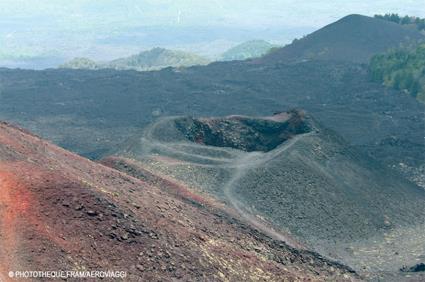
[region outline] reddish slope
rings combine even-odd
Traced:
[[[17,244],[17,234],[16,230],[17,224],[17,217],[23,215],[27,210],[27,205],[28,201],[23,199],[18,190],[19,186],[16,184],[14,175],[7,173],[2,166],[0,169],[0,183],[2,190],[0,194],[0,202],[1,204],[0,211],[2,215],[1,223],[2,237],[1,236],[2,246],[0,256],[0,271],[2,274],[6,273],[5,269],[11,269],[13,266],[18,265],[18,262],[9,258],[14,258],[14,253],[16,252]],[[0,276],[1,281],[2,276]]]
[[[306,251],[298,251],[280,243],[271,240],[221,211],[211,200],[188,194],[180,194],[157,187],[163,183],[144,182],[107,167],[97,164],[61,149],[23,131],[5,124],[0,125],[0,280],[6,280],[6,273],[11,270],[122,270],[128,273],[127,280],[170,280],[174,279],[193,280],[265,280],[300,279],[322,280],[327,279],[350,280],[356,277],[345,268]]]

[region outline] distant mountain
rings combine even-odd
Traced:
[[[368,62],[372,56],[378,53],[384,52],[391,48],[398,47],[401,45],[425,40],[425,36],[418,30],[384,20],[360,15],[349,15],[301,39],[295,41],[291,44],[275,51],[261,59],[264,62],[297,62],[309,60],[320,60],[343,61],[362,63]]]
[[[121,70],[130,69],[141,71],[152,70],[157,70],[162,69],[168,67],[184,67],[196,65],[205,65],[209,63],[207,59],[192,53],[181,51],[171,50],[160,48],[154,48],[150,50],[142,52],[136,55],[125,58],[114,60],[106,64],[107,67]]]
[[[75,58],[70,61],[66,63],[61,65],[60,68],[75,69],[86,69],[93,70],[101,68],[101,65],[90,59],[81,57],[77,57],[79,58]]]
[[[107,68],[119,70],[130,70],[145,71],[158,70],[169,67],[185,67],[197,65],[205,65],[209,63],[208,59],[202,57],[198,55],[187,52],[160,48],[154,48],[150,50],[141,52],[139,54],[130,56],[125,58],[121,58],[108,62],[100,63],[84,58],[76,58],[67,63],[60,66],[60,68],[79,69],[103,69]]]
[[[262,56],[269,52],[273,48],[277,46],[263,40],[251,40],[253,41],[248,41],[240,44],[230,49],[221,55],[221,61],[243,60],[251,58],[261,57]]]

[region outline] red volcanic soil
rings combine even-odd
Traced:
[[[5,171],[3,167],[0,170],[0,183],[2,190],[0,194],[0,201],[1,205],[0,207],[2,216],[1,221],[2,238],[1,236],[2,246],[0,256],[0,271],[4,274],[6,269],[11,269],[12,265],[16,265],[18,263],[9,259],[14,257],[14,253],[17,247],[17,233],[15,229],[17,225],[17,217],[28,211],[28,199],[23,198],[19,190],[19,188],[15,180],[13,175]]]
[[[351,281],[358,278],[348,268],[327,260],[314,253],[294,249],[271,239],[234,218],[222,210],[209,199],[191,192],[165,179],[139,179],[68,152],[20,129],[1,123],[0,131],[0,281],[8,281],[7,272],[18,270],[112,270],[127,271],[127,281],[217,280],[222,281],[277,281],[288,280],[321,281],[326,279]]]
[[[190,189],[186,184],[165,175],[160,175],[143,166],[139,163],[130,159],[112,156],[102,160],[101,163],[109,167],[115,168],[120,171],[122,171],[131,176],[144,180],[152,185],[157,186],[178,198],[184,201],[190,201],[190,202],[212,207],[222,206],[213,198],[206,194],[202,195],[197,194]],[[174,159],[161,157],[160,159],[169,163],[177,163],[180,161]]]

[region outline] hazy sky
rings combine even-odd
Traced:
[[[276,43],[286,43],[292,39],[332,22],[348,14],[356,13],[367,15],[380,14],[390,12],[425,17],[425,0],[371,0],[367,1],[325,0],[306,1],[294,0],[67,0],[0,0],[0,61],[39,60],[50,57],[59,61],[74,56],[92,56],[103,59],[127,54],[155,46],[173,47],[183,49],[192,49],[198,52],[211,55],[239,41],[263,37]]]

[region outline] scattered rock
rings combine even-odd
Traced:
[[[136,267],[139,271],[143,272],[145,269],[142,265],[138,264]]]
[[[409,268],[410,267],[404,266],[400,269],[400,271],[405,272],[425,272],[425,263],[419,263],[415,265]]]
[[[97,212],[92,210],[88,210],[87,213],[89,216],[96,216],[99,214]]]

